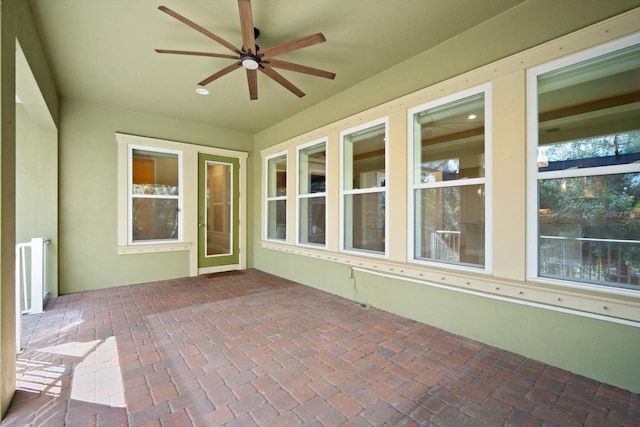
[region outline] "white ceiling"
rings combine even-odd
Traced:
[[[230,53],[227,49],[157,9],[161,5],[169,7],[238,47],[242,45],[237,0],[31,0],[36,19],[61,96],[125,109],[192,121],[252,133],[261,131],[370,77],[491,19],[522,4],[542,10],[558,1],[599,8],[596,14],[592,9],[584,25],[591,23],[595,15],[603,18],[638,4],[637,0],[616,0],[616,11],[604,12],[612,0],[252,0],[254,25],[262,32],[257,42],[262,48],[321,31],[328,40],[324,43],[279,56],[280,59],[337,73],[334,81],[283,70],[282,74],[307,94],[301,99],[259,72],[258,79],[258,100],[250,101],[244,70],[237,70],[208,85],[211,95],[203,96],[194,93],[198,82],[233,62],[227,59],[159,54],[155,52],[155,48]],[[505,36],[515,37],[518,28],[505,29]],[[545,25],[541,22],[536,30],[544,31]]]

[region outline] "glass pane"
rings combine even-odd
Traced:
[[[384,187],[386,183],[385,180],[385,143],[386,131],[385,124],[380,124],[360,131],[345,135],[343,139],[344,171],[344,190]]]
[[[485,116],[484,107],[484,93],[476,95],[422,111],[413,115],[414,127],[414,184],[453,180],[464,178],[485,177],[484,164],[484,150],[485,136],[484,120]]]
[[[419,259],[466,265],[476,267],[484,267],[485,257],[485,201],[483,185],[448,187],[415,190],[415,258]]]
[[[287,159],[286,154],[275,158],[269,159],[267,167],[268,173],[268,193],[267,197],[271,197],[286,196],[286,179]]]
[[[298,164],[299,170],[299,194],[321,193],[326,191],[326,144],[322,143],[311,147],[304,148],[299,151],[299,160]]]
[[[361,250],[384,253],[385,249],[385,194],[381,192],[358,194],[345,195],[345,249],[350,250]]]
[[[539,180],[539,276],[566,279],[591,283],[610,284],[638,288],[640,277],[640,173]]]
[[[538,76],[539,134],[538,165],[540,171],[573,169],[640,162],[640,105],[637,101],[637,95],[640,90],[640,44],[550,72]]]
[[[178,195],[179,163],[177,154],[148,151],[132,149],[132,174],[133,194],[164,195]]]
[[[178,199],[135,198],[135,196],[132,200],[132,237],[133,241],[159,240],[177,240],[178,236]]]
[[[207,162],[206,167],[206,214],[207,218],[206,237],[206,256],[225,255],[232,253],[232,230],[233,226],[232,185],[232,166],[228,164],[220,164],[212,162]]]
[[[268,201],[268,211],[267,215],[268,217],[267,238],[271,239],[286,240],[286,200]]]
[[[325,245],[325,229],[326,225],[325,218],[326,209],[325,196],[320,197],[313,197],[300,199],[299,213],[300,217],[300,243],[307,244],[316,244]]]

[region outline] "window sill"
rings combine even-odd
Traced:
[[[163,244],[137,245],[123,246],[118,246],[117,251],[118,255],[138,254],[147,253],[172,252],[179,251],[185,251],[190,250],[192,246],[192,242],[173,242],[175,243]]]

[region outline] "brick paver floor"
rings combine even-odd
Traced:
[[[554,367],[372,308],[363,308],[350,301],[255,270],[137,285],[65,295],[53,300],[40,317],[17,364],[18,390],[2,426],[232,426],[394,426],[398,425],[471,426],[592,426],[640,425],[640,396]]]

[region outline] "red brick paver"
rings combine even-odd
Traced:
[[[25,351],[17,363],[18,391],[1,426],[232,426],[417,426],[422,425],[445,426],[566,426],[575,425],[640,426],[640,396],[623,390],[425,325],[371,308],[362,308],[350,301],[255,270],[182,279],[65,295],[50,301],[43,316],[26,319]]]

